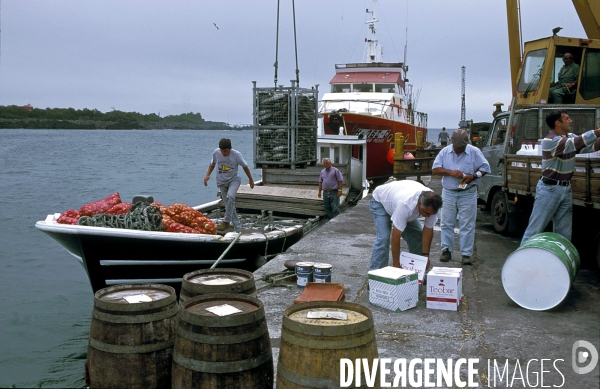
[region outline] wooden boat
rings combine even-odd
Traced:
[[[159,283],[169,285],[179,290],[184,275],[189,272],[210,267],[222,256],[217,267],[231,267],[254,271],[275,255],[284,251],[302,238],[322,221],[321,212],[317,210],[313,216],[270,211],[238,209],[243,228],[239,230],[228,229],[223,235],[194,234],[112,228],[62,224],[57,223],[58,213],[48,215],[45,220],[36,222],[35,226],[58,242],[82,264],[87,273],[94,292],[108,286],[122,284]],[[225,212],[221,200],[193,208],[201,211],[209,218],[218,221]]]
[[[394,146],[395,135],[401,133],[404,139],[404,151],[413,152],[423,148],[423,140],[427,140],[427,114],[415,111],[418,98],[414,96],[406,75],[408,68],[405,63],[383,63],[382,46],[377,42],[375,26],[377,22],[375,15],[376,0],[372,10],[367,9],[367,13],[373,17],[367,22],[372,36],[366,40],[367,48],[364,63],[335,64],[335,76],[330,80],[331,91],[323,95],[319,109],[323,122],[323,134],[356,136],[367,141],[366,176],[369,180],[387,180],[393,173],[393,156],[391,162],[387,155]],[[354,149],[353,157],[360,158],[359,151]]]

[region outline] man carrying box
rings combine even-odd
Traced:
[[[433,228],[437,221],[437,213],[442,205],[442,198],[430,189],[415,181],[404,180],[395,181],[379,186],[374,190],[372,199],[370,203],[370,209],[374,219],[377,233],[370,264],[370,270],[375,270],[388,266],[389,260],[390,241],[391,239],[392,266],[400,268],[400,240],[401,236],[407,243],[410,253],[423,255],[428,257],[427,269],[429,265],[429,255],[433,234]],[[423,228],[417,218],[422,215],[425,219]]]

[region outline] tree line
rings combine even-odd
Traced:
[[[143,114],[136,112],[126,112],[115,110],[104,113],[96,109],[52,108],[33,108],[29,106],[21,106],[12,105],[8,106],[0,106],[0,128],[34,128],[57,129],[195,129],[206,130],[233,129],[229,124],[222,122],[211,122],[204,119],[201,114],[192,112],[175,115],[170,115],[162,117],[155,113]],[[236,127],[236,129],[247,129],[251,126]]]

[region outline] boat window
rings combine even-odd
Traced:
[[[390,93],[394,93],[395,91],[395,85],[393,84],[375,84],[375,92]]]
[[[330,147],[320,147],[320,158],[319,162],[323,162],[321,161],[325,158],[331,158],[330,153]]]
[[[581,79],[579,83],[580,87],[579,92],[585,100],[596,98],[600,96],[600,50],[587,49],[584,57],[583,68],[581,74]]]
[[[331,92],[336,93],[350,93],[351,91],[351,84],[333,84],[331,87]]]
[[[531,51],[526,55],[518,86],[518,92],[523,92],[537,90],[547,51],[547,48]]]
[[[353,91],[356,92],[373,92],[373,84],[367,83],[363,84],[353,84]]]

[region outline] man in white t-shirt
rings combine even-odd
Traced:
[[[437,214],[442,205],[442,198],[429,188],[415,181],[409,180],[403,180],[392,182],[379,186],[374,190],[372,199],[370,203],[370,210],[373,215],[377,232],[376,239],[373,248],[369,270],[375,270],[389,265],[389,253],[391,240],[392,266],[400,268],[400,238],[402,237],[408,244],[409,252],[429,257],[431,243],[433,236],[433,228],[437,221]],[[419,221],[418,217],[424,217],[424,229]],[[427,270],[430,265],[428,259]]]
[[[222,199],[225,204],[225,215],[222,222],[217,228],[218,231],[225,231],[232,224],[235,229],[241,229],[241,224],[235,208],[235,197],[241,183],[241,179],[238,175],[238,166],[241,166],[248,177],[250,186],[253,190],[254,182],[251,173],[245,160],[240,152],[232,148],[230,139],[222,138],[219,142],[219,148],[215,149],[204,180],[204,185],[207,186],[208,181],[212,172],[216,165],[218,172],[216,179],[221,195]]]

